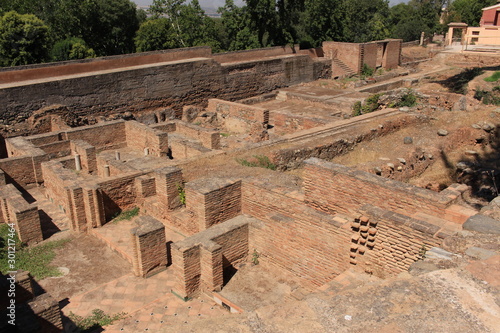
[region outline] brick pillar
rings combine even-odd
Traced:
[[[16,208],[17,204],[13,202],[12,213],[13,220],[15,224],[19,239],[24,243],[31,244],[29,245],[39,242],[43,240],[43,236],[41,228],[39,215],[37,206],[26,204]],[[17,199],[23,200],[21,197]]]
[[[59,303],[52,297],[46,293],[39,296],[27,303],[21,305],[17,308],[16,319],[16,327],[19,332],[40,332],[49,333],[62,332],[63,328]]]
[[[198,295],[200,291],[200,277],[201,273],[200,258],[200,246],[190,247],[184,247],[175,243],[172,246],[172,267],[175,279],[175,283],[172,289],[172,292],[181,298],[187,300]]]
[[[84,196],[83,190],[81,187],[73,186],[69,188],[70,193],[71,205],[73,212],[72,216],[74,220],[74,225],[76,229],[74,231],[87,232],[87,221],[86,216]]]
[[[139,199],[143,199],[148,197],[153,196],[156,194],[156,183],[155,178],[153,178],[145,175],[143,176],[137,177],[135,180],[135,186],[137,194],[137,198]]]
[[[241,180],[214,178],[210,179],[200,179],[186,184],[186,207],[196,213],[199,226],[199,230],[201,231],[206,229],[213,225],[223,222],[235,217],[241,213]]]
[[[222,287],[223,283],[223,267],[222,252],[222,248],[223,247],[212,241],[203,244],[200,250],[201,258],[201,291],[220,291]]]
[[[151,276],[166,269],[167,259],[165,228],[162,223],[150,216],[141,216],[135,219],[136,222],[139,226],[135,228],[131,229],[132,247],[133,245],[134,255],[133,262],[135,275],[146,278]]]
[[[88,231],[93,228],[101,227],[105,222],[104,204],[103,201],[99,186],[97,185],[88,185],[83,190],[83,195],[85,210]]]
[[[183,186],[183,181],[182,170],[177,167],[167,167],[156,170],[156,192],[157,194],[166,198],[166,202],[170,211],[182,205],[179,199],[179,186]]]
[[[35,296],[33,283],[33,279],[28,271],[18,270],[15,276],[16,285],[16,303],[18,304],[23,303],[34,298]]]

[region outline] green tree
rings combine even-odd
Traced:
[[[260,45],[257,33],[250,28],[251,20],[248,10],[246,6],[240,7],[236,6],[233,0],[226,0],[224,7],[220,7],[217,12],[221,14],[221,23],[223,28],[222,39],[222,43],[221,47],[225,50],[232,51],[258,48]]]
[[[175,48],[180,47],[177,40],[176,35],[172,30],[171,21],[167,18],[161,17],[147,20],[140,26],[135,39],[135,43],[137,52],[142,52]]]
[[[81,59],[87,58],[91,58],[95,57],[95,53],[93,49],[88,47],[84,40],[76,37],[72,37],[62,40],[55,43],[51,51],[51,59],[54,61],[61,61]]]
[[[0,66],[4,67],[7,66],[26,65],[41,62],[48,60],[50,44],[49,38],[48,29],[44,22],[35,16],[30,14],[20,14],[14,11],[11,11],[4,14],[0,19]]]
[[[251,24],[250,29],[257,32],[257,37],[261,47],[265,47],[275,45],[275,38],[278,34],[277,31],[279,28],[278,21],[278,17],[275,0],[245,0],[247,5],[247,9],[250,16]]]
[[[462,22],[466,23],[470,26],[479,26],[482,15],[482,8],[484,8],[496,4],[496,0],[456,0],[451,3],[449,8],[446,23],[455,22]]]
[[[374,38],[381,39],[388,37],[385,33],[388,33],[387,25],[388,27],[387,19],[389,16],[389,8],[387,0],[345,0],[346,17],[345,22],[346,26],[344,32],[346,41],[353,42],[366,42],[374,40]],[[375,33],[371,30],[374,28],[378,29]]]
[[[304,9],[304,13],[301,19],[301,26],[303,33],[299,29],[299,34],[301,34],[301,41],[309,44],[315,47],[320,46],[323,41],[335,40],[336,41],[345,41],[344,31],[345,19],[345,10],[343,0],[322,0],[318,1],[314,0],[305,0]]]

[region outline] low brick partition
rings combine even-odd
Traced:
[[[97,162],[96,151],[95,147],[86,142],[82,140],[73,140],[70,145],[71,151],[76,154],[80,155],[81,167],[86,173],[93,174],[97,172]]]
[[[148,148],[149,154],[150,155],[158,157],[166,157],[169,151],[168,142],[168,133],[155,129],[151,128],[148,126],[135,121],[127,121],[125,124],[125,130],[127,147],[143,151]]]
[[[251,140],[258,142],[268,138],[267,131],[267,126],[269,122],[269,110],[254,106],[235,102],[231,102],[219,99],[209,99],[208,104],[207,111],[218,113],[224,120],[226,130],[238,133],[248,133]]]
[[[43,236],[40,223],[40,219],[37,206],[33,204],[30,204],[23,198],[21,193],[11,184],[8,184],[0,187],[1,220],[7,223],[14,223],[16,231],[20,240],[25,243],[30,244],[38,243],[43,240]]]
[[[207,129],[191,124],[181,121],[175,121],[175,132],[182,135],[198,140],[204,147],[211,149],[219,149],[220,145],[220,132]]]
[[[424,256],[426,251],[433,247],[442,245],[443,239],[451,235],[454,231],[445,224],[438,224],[410,217],[370,205],[364,205],[359,210],[360,218],[356,218],[351,224],[352,231],[350,256],[352,264],[358,265],[368,272],[383,278],[396,275],[408,269],[410,265]]]
[[[235,217],[241,213],[241,180],[216,178],[203,178],[185,184],[186,202],[186,207],[195,213],[198,225],[198,232],[207,229],[213,225],[223,222]]]
[[[167,167],[155,170],[154,174],[156,187],[156,194],[160,197],[160,201],[166,205],[167,210],[172,210],[182,205],[179,196],[184,184],[182,172],[181,168],[175,167]]]
[[[63,332],[62,318],[59,303],[53,297],[46,293],[37,297],[32,300],[17,307],[16,312],[16,327],[19,332],[37,332],[50,333]]]
[[[131,234],[131,238],[134,256],[133,257],[133,264],[134,274],[137,276],[147,278],[166,269],[167,261],[166,238],[164,225],[159,221],[150,216],[141,216],[134,219],[138,226],[130,230]]]
[[[172,267],[176,281],[172,291],[185,300],[197,296],[202,292],[219,291],[223,285],[224,268],[233,267],[246,260],[249,253],[249,224],[259,223],[256,219],[241,215],[222,223],[221,223],[172,245]]]
[[[407,215],[412,215],[420,211],[441,218],[450,217],[447,209],[450,205],[456,202],[459,197],[460,193],[455,191],[438,193],[394,180],[387,179],[367,172],[329,162],[315,158],[310,158],[304,162],[305,166],[304,186],[305,202],[310,206],[320,210],[334,214],[338,212],[349,214],[355,214],[357,210],[367,203],[395,212]],[[457,216],[457,220],[469,218]]]
[[[314,289],[328,282],[346,270],[349,266],[349,244],[351,235],[349,221],[339,216],[333,216],[309,207],[299,199],[293,197],[289,194],[294,192],[296,188],[281,188],[263,181],[253,180],[244,182],[242,186],[242,212],[252,216],[263,222],[250,230],[250,250],[256,250],[262,260],[287,274],[294,275],[303,286]]]

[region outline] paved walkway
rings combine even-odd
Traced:
[[[171,293],[174,279],[171,269],[167,270],[147,279],[140,278],[130,274],[121,277],[82,294],[69,298],[69,304],[61,309],[66,317],[71,313],[84,317],[90,315],[93,309],[100,309],[109,315],[126,312],[127,317],[110,326],[105,328],[106,332],[135,332],[148,330],[153,332],[158,331],[163,327],[167,327],[168,322],[177,321],[188,322],[195,319],[210,316],[218,316],[231,315],[227,311],[218,306],[214,301],[205,296],[185,302]]]

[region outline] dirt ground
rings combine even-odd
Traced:
[[[77,235],[73,235],[69,231],[57,234],[51,240],[66,238],[71,240],[60,248],[56,249],[56,256],[52,264],[58,267],[63,267],[69,270],[67,274],[63,276],[46,278],[38,282],[40,286],[57,300],[63,300],[75,295],[88,291],[101,285],[131,272],[131,264],[125,260],[94,237],[85,234]]]

